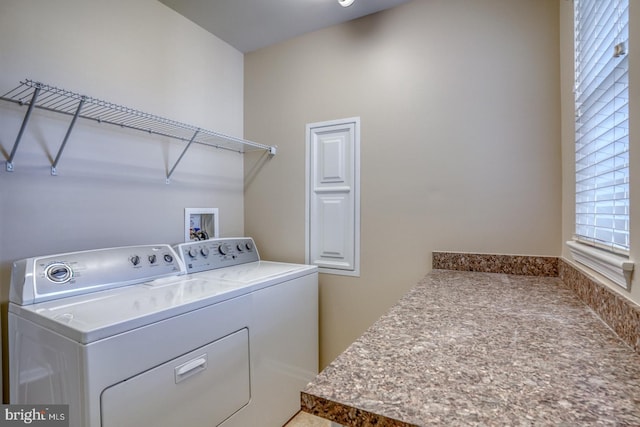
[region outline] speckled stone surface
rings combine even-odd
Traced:
[[[598,316],[610,326],[618,336],[640,354],[640,307],[612,291],[562,258],[559,263],[559,278],[574,291],[579,298],[596,312]]]
[[[547,276],[554,277],[558,276],[558,258],[546,256],[509,255],[489,254],[484,254],[453,252],[433,252],[432,257],[433,269],[440,269],[499,273],[537,276]]]
[[[579,299],[571,288],[555,277],[518,276],[490,273],[435,270],[430,273],[320,374],[301,394],[302,410],[348,426],[527,426],[640,425],[640,356],[622,341]]]

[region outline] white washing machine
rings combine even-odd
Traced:
[[[244,289],[232,286],[225,280],[216,281],[185,274],[185,266],[168,244],[106,249],[32,258],[13,263],[9,310],[10,402],[17,404],[69,404],[71,427],[121,427],[147,425],[168,427],[181,426],[235,426],[274,425],[260,422],[261,373],[262,348],[270,351],[258,334],[269,329],[255,323],[259,312],[274,314],[270,309],[255,308],[279,296],[280,286],[273,283],[269,295],[257,295],[253,283]],[[296,346],[291,340],[274,344],[280,347]],[[285,359],[281,371],[290,374]],[[317,298],[317,272],[315,276],[315,293]],[[316,299],[316,337],[317,346],[317,303]],[[317,350],[313,372],[317,370]]]
[[[239,418],[238,426],[275,426],[280,427],[300,410],[300,392],[318,374],[318,272],[316,266],[268,261],[261,260],[257,249],[252,238],[219,238],[204,241],[184,243],[175,247],[182,260],[190,278],[215,282],[221,289],[220,299],[229,299],[241,294],[250,296],[250,324],[249,331],[251,351],[251,392],[250,413],[255,416],[250,424],[238,413],[228,421]]]

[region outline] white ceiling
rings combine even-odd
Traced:
[[[246,53],[296,36],[357,18],[402,4],[410,0],[357,0],[350,6],[345,8],[339,5],[337,0],[160,0],[160,1],[242,52]]]

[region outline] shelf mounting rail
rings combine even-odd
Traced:
[[[18,86],[1,96],[1,100],[28,106],[19,131],[6,163],[6,170],[11,173],[14,169],[14,159],[34,107],[71,116],[71,121],[51,168],[51,175],[57,175],[57,167],[78,117],[100,123],[104,123],[179,140],[186,142],[186,146],[166,175],[166,180],[168,184],[176,168],[193,143],[214,147],[220,149],[243,153],[246,147],[264,150],[271,156],[276,155],[276,147],[262,144],[179,122],[70,91],[27,79]]]

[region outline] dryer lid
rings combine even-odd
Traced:
[[[157,322],[234,297],[234,290],[238,287],[231,284],[216,284],[200,278],[175,277],[159,279],[148,283],[129,286],[23,306],[12,304],[8,305],[10,312],[61,334],[77,342],[88,343]]]

